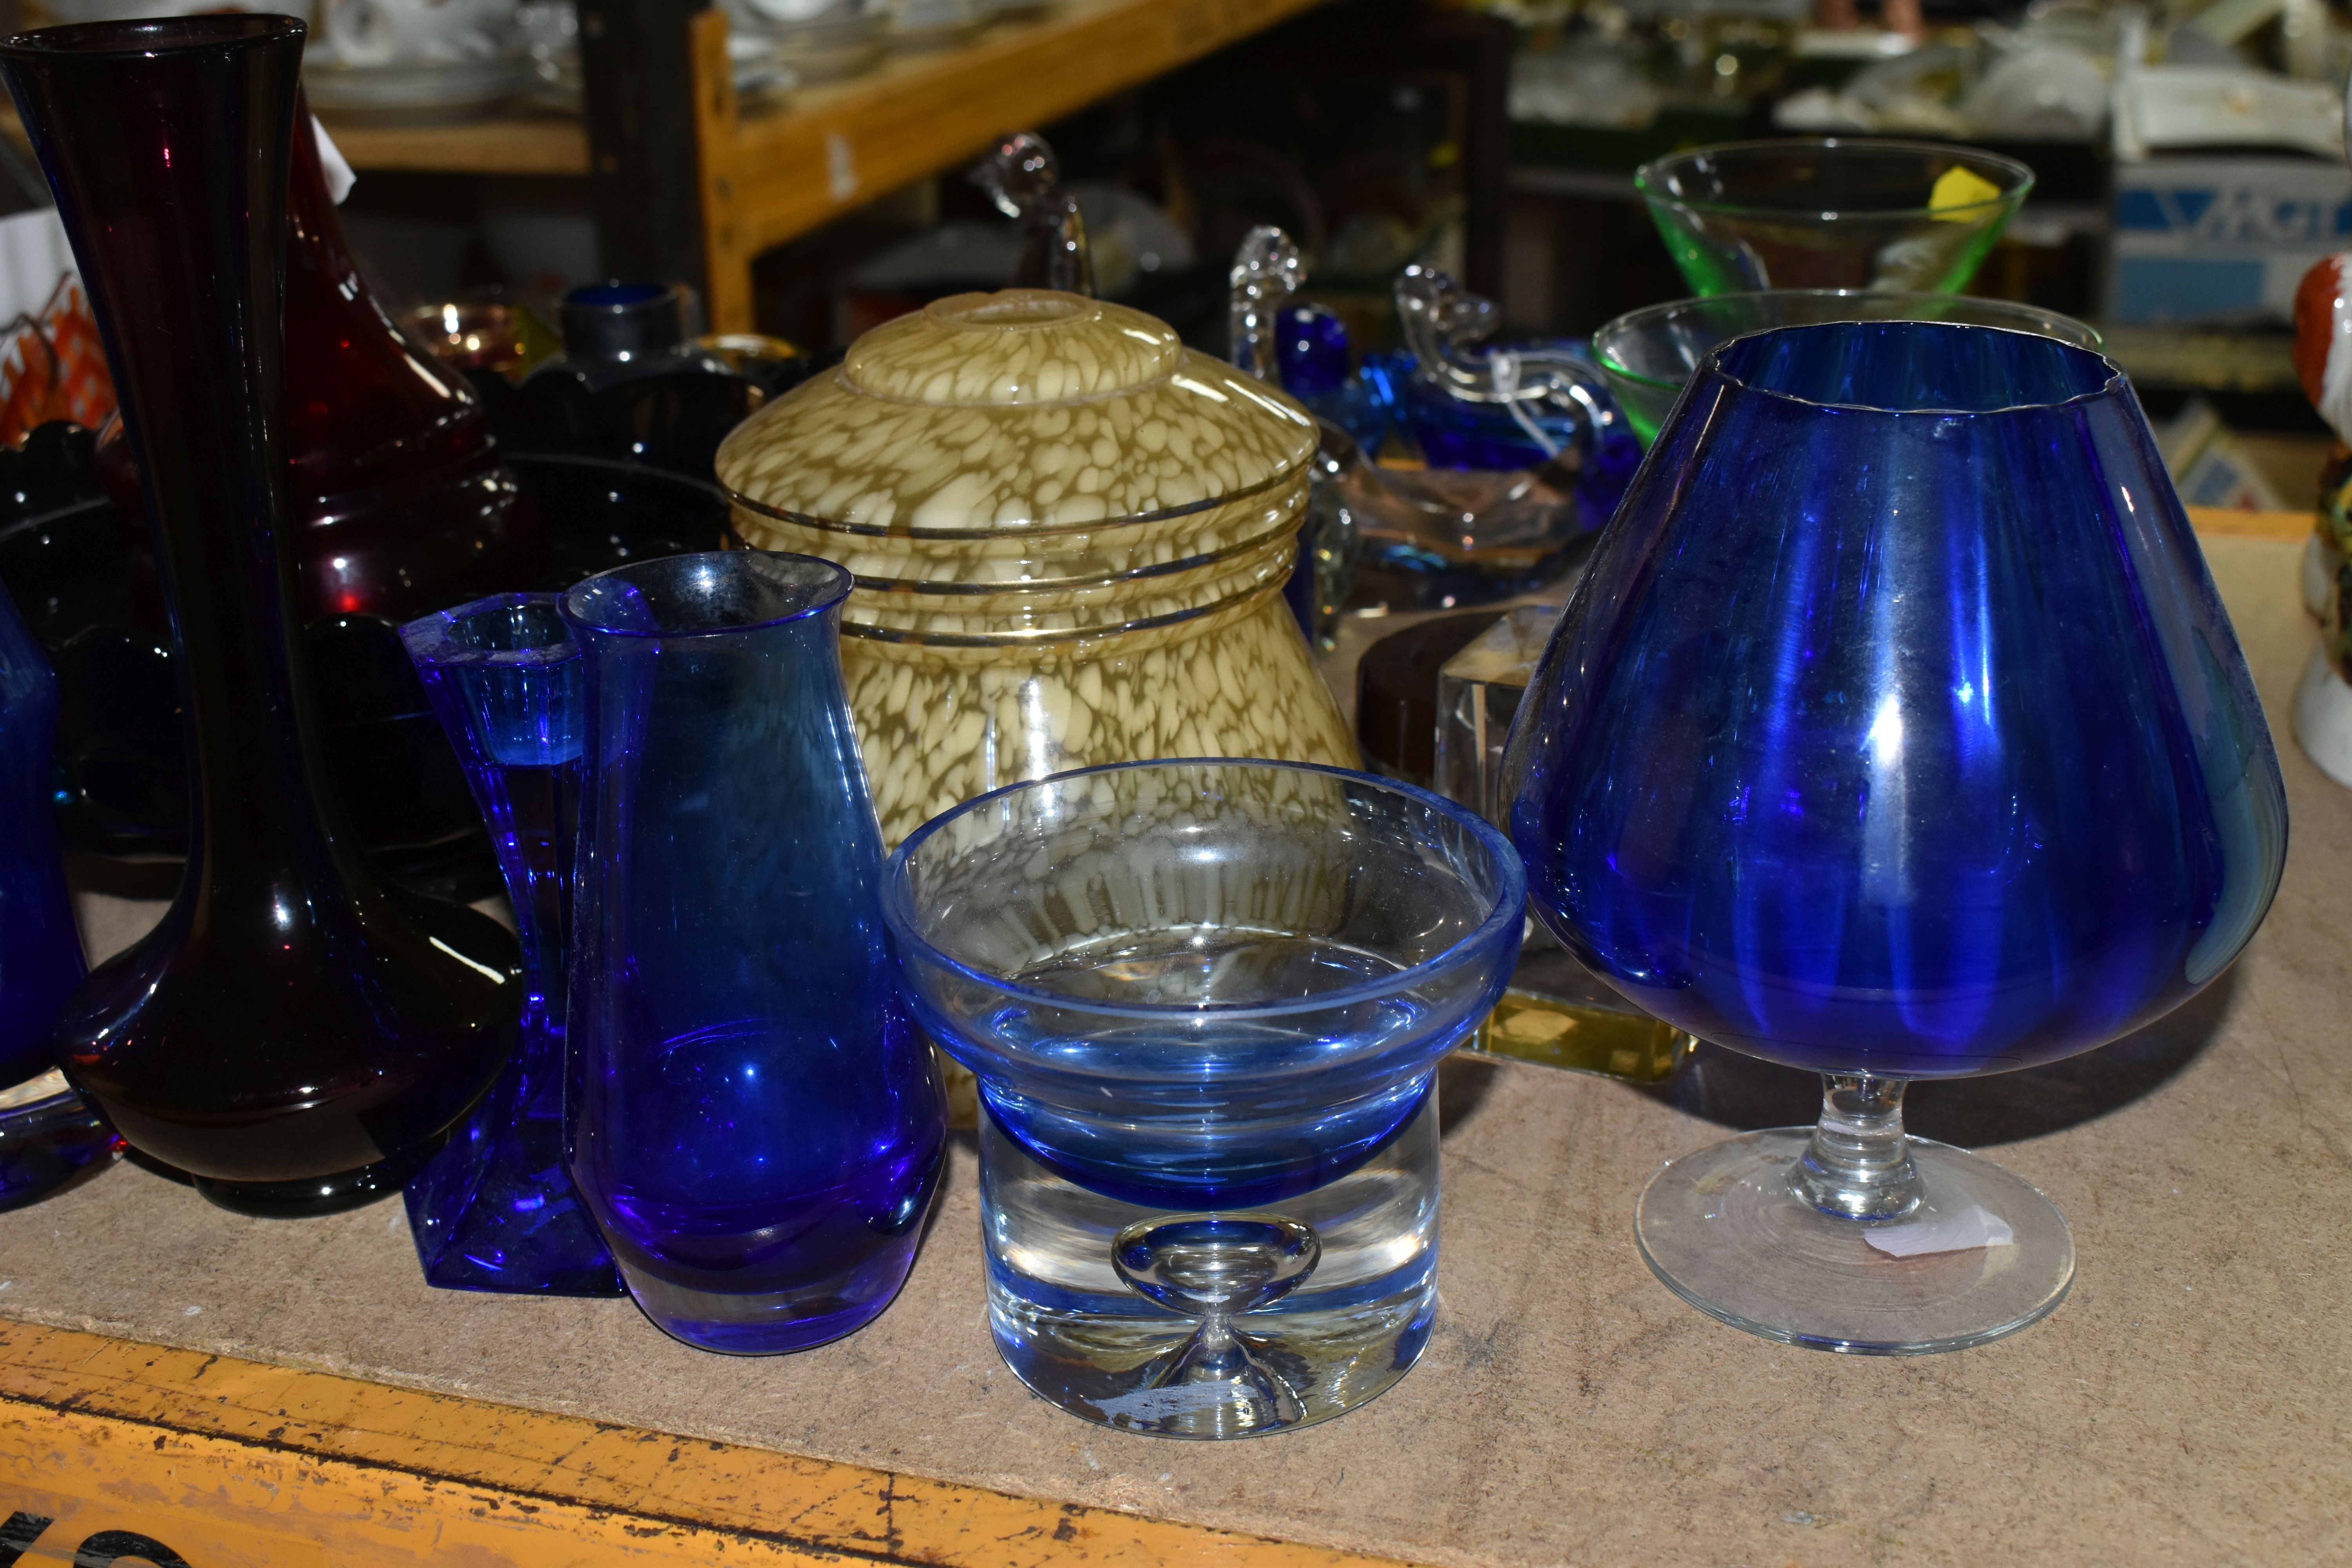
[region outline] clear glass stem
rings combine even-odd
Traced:
[[[1863,1074],[1824,1074],[1822,1110],[1808,1148],[1790,1169],[1791,1185],[1799,1198],[1825,1214],[1874,1221],[1900,1217],[1919,1205],[1922,1180],[1909,1152],[1902,1121],[1901,1101],[1907,1081]]]

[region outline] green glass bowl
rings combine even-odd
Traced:
[[[1721,344],[1744,334],[1779,327],[1833,321],[1892,320],[1937,321],[2037,333],[2081,347],[2097,349],[2103,339],[2094,328],[2069,316],[2011,301],[1945,294],[1823,289],[1768,290],[1685,300],[1639,310],[1612,320],[1592,335],[1590,353],[1646,449],[1701,358]]]
[[[1959,145],[1875,140],[1815,139],[1727,143],[1692,149],[1644,164],[1634,180],[1673,258],[1695,291],[1703,296],[1770,289],[1865,289],[1954,293],[1965,286],[2033,184],[2032,170],[2013,160]]]

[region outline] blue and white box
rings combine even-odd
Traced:
[[[2221,325],[2292,324],[2294,293],[2303,275],[2318,258],[2352,247],[2352,170],[2338,163],[2302,157],[2225,157],[2160,155],[2145,162],[2116,164],[2116,218],[2106,315],[2111,322]]]

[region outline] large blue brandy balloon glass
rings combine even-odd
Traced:
[[[850,574],[814,557],[737,551],[677,556],[598,574],[568,591],[560,604],[583,655],[586,704],[581,847],[575,871],[566,1116],[574,1183],[609,1243],[629,1291],[652,1321],[688,1343],[739,1354],[794,1351],[850,1333],[885,1309],[908,1274],[946,1146],[945,1105],[932,1053],[902,1009],[878,901],[884,858],[838,665],[839,617]]]
[[[2069,1230],[2045,1197],[1986,1160],[1902,1133],[1904,1080],[2023,1068],[2100,1046],[2176,1008],[2226,968],[2254,932],[2279,881],[2287,825],[2275,754],[2242,658],[2133,392],[2113,363],[2037,335],[1936,322],[1848,322],[1787,328],[1734,340],[1703,362],[1602,540],[1520,710],[1505,764],[1510,823],[1538,910],[1575,953],[1639,1005],[1706,1039],[1827,1078],[1820,1126],[1751,1133],[1668,1163],[1641,1198],[1636,1234],[1653,1269],[1688,1301],[1759,1334],[1839,1351],[1892,1353],[1957,1348],[2013,1332],[2055,1308],[2074,1273]]]
[[[521,1293],[613,1296],[622,1291],[609,1252],[575,1194],[563,1161],[563,1047],[566,1009],[565,965],[578,816],[581,741],[584,705],[581,658],[551,594],[497,595],[408,623],[399,634],[463,766],[491,837],[521,941],[525,994],[515,1048],[491,1089],[403,1192],[411,1228],[427,1280],[437,1287]]]

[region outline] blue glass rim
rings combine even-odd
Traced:
[[[698,552],[626,563],[589,576],[562,593],[558,605],[565,621],[595,635],[657,641],[724,635],[764,629],[821,616],[843,605],[855,584],[851,574],[835,563],[813,555],[748,548]],[[618,581],[634,586],[650,574],[677,571],[684,562],[724,563],[730,572],[740,572],[755,560],[779,561],[821,569],[821,582],[812,583],[807,599],[779,613],[753,620],[678,627],[648,627],[611,624],[587,612],[591,589],[601,584]]]
[[[1910,290],[1881,290],[1860,288],[1804,288],[1756,289],[1685,298],[1635,309],[1614,318],[1594,331],[1590,340],[1592,363],[1607,374],[1657,391],[1679,391],[1688,378],[1669,381],[1626,364],[1616,352],[1622,343],[1656,323],[1675,321],[1677,317],[1704,315],[1709,309],[1739,309],[1765,302],[1819,303],[1826,307],[1844,300],[1885,302],[1907,307],[1941,302],[1959,310],[2011,318],[2019,324],[2005,329],[1993,320],[1951,321],[1944,316],[1824,316],[1813,321],[1785,321],[1752,329],[1750,333],[1790,326],[1915,320],[2025,331],[2097,352],[2105,343],[2104,334],[2085,321],[2037,306],[1993,298]],[[2026,321],[2034,321],[2081,333],[2079,339],[2028,327]]]
[[[1801,407],[1896,418],[1914,417],[1941,420],[1991,417],[2004,415],[2060,409],[2108,398],[2128,390],[2128,376],[2121,365],[2109,355],[2033,331],[1948,321],[1888,320],[1802,323],[1760,329],[1723,342],[1703,357],[1692,373],[1690,385],[1712,379],[1757,397],[1775,399]],[[2094,359],[2105,372],[2099,386],[2057,400],[2001,405],[1989,408],[1922,406],[1897,408],[1865,403],[1826,402],[1756,384],[1722,367],[1721,358],[1740,346],[1764,338],[1831,331],[1858,326],[1903,332],[1990,334],[2047,344],[2063,356]]]
[[[625,311],[665,300],[676,291],[673,285],[659,282],[615,280],[576,287],[562,296],[561,305],[575,309]]]
[[[1371,1002],[1412,988],[1462,964],[1525,920],[1528,905],[1524,866],[1507,837],[1477,814],[1427,789],[1368,773],[1322,764],[1244,757],[1156,758],[1089,766],[1003,785],[952,807],[923,824],[891,854],[886,865],[882,897],[883,915],[894,936],[916,948],[927,960],[989,989],[1060,1009],[1139,1019],[1278,1017]],[[1472,832],[1503,875],[1496,907],[1475,927],[1435,955],[1376,980],[1293,1000],[1267,1003],[1205,1003],[1183,1006],[1110,1003],[1077,998],[978,971],[942,951],[917,930],[906,868],[915,851],[947,825],[1014,794],[1092,776],[1146,769],[1193,769],[1214,767],[1323,774],[1411,799]]]
[[[1941,143],[1895,138],[1829,136],[1754,139],[1685,148],[1643,163],[1633,174],[1634,188],[1646,203],[1695,212],[1792,221],[1863,221],[1916,217],[1975,216],[2021,205],[2038,180],[2029,164],[1964,142]],[[1739,155],[1836,148],[1916,154],[1948,159],[1959,165],[1978,164],[1994,167],[2013,179],[1996,196],[1978,202],[1940,207],[1933,206],[1813,210],[1798,207],[1766,207],[1748,203],[1686,198],[1661,187],[1666,167],[1706,156]]]
[[[406,622],[398,628],[402,643],[413,663],[428,668],[516,668],[551,667],[578,657],[578,648],[561,616],[558,595],[551,593],[507,593],[491,595]],[[560,641],[509,649],[490,649],[459,645],[452,635],[457,626],[473,618],[541,605],[555,615],[566,632]]]

